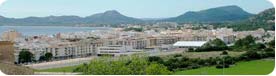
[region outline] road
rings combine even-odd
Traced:
[[[97,58],[97,56],[93,56],[91,57],[81,58],[69,59],[57,61],[47,62],[40,63],[34,64],[24,65],[27,66],[31,68],[40,70],[45,69],[56,68],[63,67],[74,66],[79,65],[85,63],[87,63],[96,58]],[[183,53],[183,51],[167,51],[159,52],[161,51],[156,51],[154,52],[145,52],[150,55],[148,56],[154,56],[167,55],[174,54]]]

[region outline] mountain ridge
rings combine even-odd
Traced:
[[[0,16],[0,25],[70,25],[68,26],[73,25],[72,26],[80,24],[126,24],[145,23],[164,22],[175,22],[179,23],[198,22],[203,22],[201,23],[208,22],[223,22],[241,20],[246,19],[253,15],[245,11],[241,8],[240,7],[231,5],[232,6],[225,6],[213,8],[197,11],[190,11],[180,15],[176,17],[157,19],[151,18],[154,20],[147,19],[135,18],[126,16],[115,10],[109,10],[102,13],[97,13],[89,16],[83,17],[76,16],[74,15],[56,16],[36,17],[16,18],[7,18],[3,16]]]
[[[162,21],[177,22],[179,23],[184,22],[222,22],[233,21],[246,19],[250,17],[251,16],[253,16],[253,14],[251,14],[245,11],[241,8],[237,6],[233,5],[229,5],[231,6],[224,6],[213,8],[208,9],[204,10],[196,11],[189,11],[176,17],[170,18]]]

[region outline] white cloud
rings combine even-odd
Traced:
[[[3,3],[7,0],[0,0],[0,5],[2,5],[2,3]]]

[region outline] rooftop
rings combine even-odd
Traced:
[[[187,46],[190,47],[188,46],[195,47],[199,47],[205,44],[207,41],[179,41],[174,44],[172,45],[175,46]]]

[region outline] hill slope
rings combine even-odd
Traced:
[[[0,16],[0,25],[35,25],[50,25],[55,26],[62,25],[71,26],[81,24],[112,24],[129,23],[140,23],[144,21],[142,20],[125,16],[114,10],[110,10],[112,11],[107,11],[103,13],[100,13],[96,14],[86,17],[83,18],[78,16],[57,16],[39,17],[30,17],[17,19],[15,18],[6,18],[2,16]]]
[[[249,17],[253,15],[249,13],[240,8],[241,7],[235,6],[222,6],[224,7],[210,8],[212,9],[203,10],[196,12],[192,12],[194,11],[187,12],[177,17],[173,18],[171,18],[163,20],[163,21],[176,22],[180,23],[193,22],[202,22],[200,23],[204,22],[209,23],[218,22],[235,21],[237,21],[249,18]]]
[[[255,15],[252,17],[251,17],[244,21],[237,23],[232,24],[228,24],[227,27],[232,28],[235,30],[240,30],[238,31],[245,30],[255,30],[259,28],[264,28],[266,30],[275,30],[275,8],[269,8],[271,9],[263,10],[265,11],[258,13],[260,14]]]

